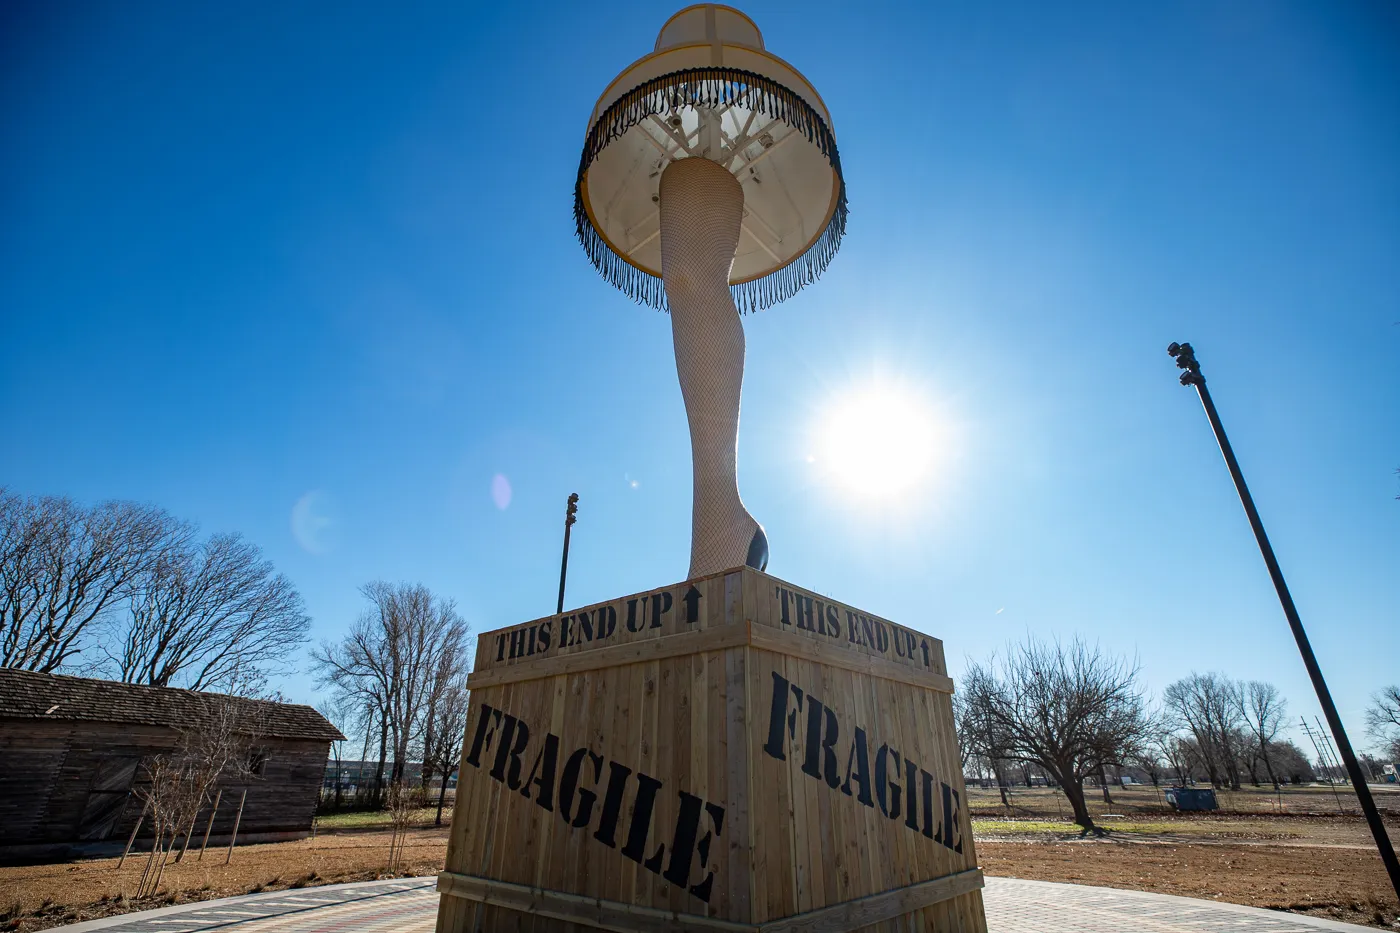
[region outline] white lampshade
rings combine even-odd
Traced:
[[[795,68],[765,50],[761,32],[747,16],[727,6],[702,4],[679,11],[663,26],[653,52],[629,66],[607,87],[594,108],[577,181],[575,211],[579,238],[603,277],[638,301],[664,309],[659,238],[659,181],[665,166],[675,159],[705,157],[726,165],[742,183],[745,201],[743,228],[729,279],[740,310],[758,310],[785,299],[822,273],[838,246],[846,224],[845,188],[828,110],[813,87]],[[702,111],[718,115],[719,134],[702,131]]]

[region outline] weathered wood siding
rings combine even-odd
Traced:
[[[66,845],[75,847],[115,840],[123,842],[140,815],[141,803],[132,792],[146,780],[139,763],[147,757],[172,750],[177,742],[176,730],[161,727],[89,722],[0,719],[0,850],[0,859],[12,860],[50,852],[61,855]],[[239,832],[241,838],[267,834],[304,834],[310,831],[330,743],[324,739],[266,738],[256,743],[268,753],[262,775],[245,783],[227,784],[214,825],[215,837],[231,833],[240,792],[245,785],[249,792]],[[148,837],[149,822],[140,837]],[[199,817],[203,827],[208,810]]]
[[[759,929],[984,931],[980,882],[966,808],[941,641],[744,568],[481,636],[437,931],[633,929],[755,930]]]

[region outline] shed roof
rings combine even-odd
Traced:
[[[219,702],[233,703],[240,719],[255,724],[257,733],[271,737],[337,740],[345,738],[328,720],[310,706],[251,699],[172,688],[142,686],[111,681],[0,668],[0,719],[103,722],[161,726],[178,729],[196,727],[212,718]]]

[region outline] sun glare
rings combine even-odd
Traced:
[[[939,421],[929,406],[914,391],[879,384],[861,389],[834,400],[818,424],[815,454],[809,457],[827,479],[853,497],[870,502],[903,503],[930,477],[935,464],[941,432]]]

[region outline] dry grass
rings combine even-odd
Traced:
[[[1359,803],[1348,787],[1322,785],[1286,786],[1276,793],[1272,787],[1253,787],[1247,784],[1239,791],[1216,791],[1222,814],[1262,816],[1360,814]],[[968,804],[974,816],[1017,815],[1047,819],[1071,820],[1071,811],[1062,793],[1055,789],[1015,787],[1009,789],[1009,808],[1001,804],[999,792],[994,788],[968,788]],[[1159,789],[1148,785],[1133,785],[1127,788],[1110,787],[1113,805],[1106,804],[1098,787],[1086,787],[1086,802],[1092,815],[1119,814],[1126,815],[1172,813]],[[1400,815],[1400,785],[1374,785],[1370,786],[1379,806]]]

